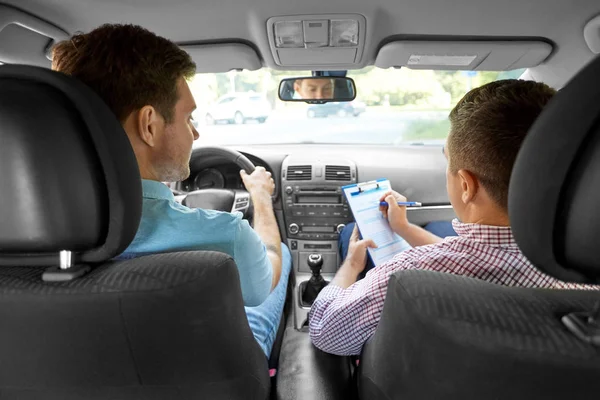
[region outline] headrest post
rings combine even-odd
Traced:
[[[59,267],[55,266],[48,269],[42,274],[42,280],[46,282],[64,282],[73,280],[82,276],[89,272],[91,269],[90,265],[82,264],[73,265],[72,260],[72,252],[67,250],[62,250],[59,252],[60,260]]]
[[[60,254],[60,268],[61,270],[65,270],[71,268],[72,264],[72,254],[71,252],[66,250],[62,250],[59,254]]]

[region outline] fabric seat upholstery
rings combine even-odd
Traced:
[[[236,265],[229,255],[213,252],[179,252],[119,261],[112,260],[127,247],[136,233],[141,213],[141,180],[133,152],[123,129],[109,109],[89,88],[72,78],[40,68],[0,65],[0,202],[0,399],[129,399],[268,398],[270,389],[267,362],[247,323]],[[58,266],[60,250],[70,250],[76,265],[90,265],[91,273],[67,282],[45,282],[42,277],[46,268]]]

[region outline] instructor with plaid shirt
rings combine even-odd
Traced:
[[[381,316],[390,275],[401,270],[420,269],[467,276],[502,285],[535,288],[566,289],[596,289],[596,287],[562,282],[539,271],[522,254],[513,238],[507,209],[509,180],[515,159],[529,128],[556,92],[543,83],[518,80],[505,80],[490,83],[467,93],[450,113],[451,129],[444,152],[448,161],[447,174],[447,189],[450,201],[458,218],[453,221],[453,227],[459,236],[443,239],[408,222],[405,208],[397,205],[397,201],[407,201],[401,194],[391,191],[380,198],[389,204],[389,208],[380,208],[392,229],[406,240],[413,248],[397,254],[392,260],[370,270],[362,280],[356,281],[366,264],[366,249],[376,245],[368,238],[360,239],[355,227],[350,240],[346,258],[333,280],[319,295],[309,313],[310,336],[314,344],[324,351],[339,355],[360,355],[363,344],[374,334]]]

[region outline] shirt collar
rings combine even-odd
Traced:
[[[151,199],[162,199],[171,201],[175,200],[174,196],[170,189],[164,184],[160,182],[156,181],[143,179],[142,181],[143,197]]]
[[[514,247],[519,248],[513,236],[511,226],[494,226],[469,223],[463,223],[455,219],[452,222],[453,227],[459,236],[463,237],[495,247]]]

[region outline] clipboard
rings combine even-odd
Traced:
[[[403,238],[393,232],[387,220],[379,210],[379,201],[382,195],[387,191],[391,190],[391,182],[387,179],[378,179],[376,180],[350,185],[343,186],[342,190],[352,211],[354,218],[363,238],[368,239],[372,239],[378,247],[374,249],[368,247],[368,254],[376,267],[390,260],[397,254],[412,247]]]

